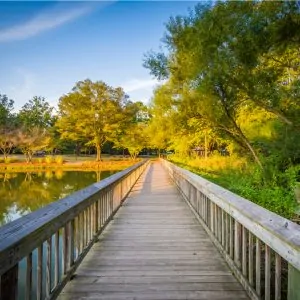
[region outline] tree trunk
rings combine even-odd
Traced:
[[[101,147],[98,143],[96,146],[97,155],[96,156],[96,161],[101,161]]]

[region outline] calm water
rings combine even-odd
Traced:
[[[101,180],[117,172],[118,171],[96,171],[92,172],[76,171],[66,171],[59,170],[55,171],[51,171],[35,173],[0,173],[0,226],[10,222],[18,218],[66,196],[91,184]]]

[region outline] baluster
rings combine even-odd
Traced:
[[[26,284],[25,299],[27,300],[31,300],[32,286],[32,253],[31,251],[27,257],[26,270]]]
[[[47,251],[46,269],[46,297],[49,297],[51,289],[51,265],[52,247],[52,241],[51,237],[46,241]]]
[[[68,259],[69,261],[68,254],[69,254],[68,249],[68,227],[66,224],[63,229],[63,236],[62,259],[62,275],[65,275],[67,273],[68,267]]]
[[[78,254],[81,255],[83,247],[83,214],[81,213],[79,213],[78,218]]]
[[[259,239],[257,237],[256,240],[256,292],[259,297],[261,294],[261,243]]]
[[[235,221],[234,239],[234,261],[236,265],[240,270],[241,267],[241,225],[236,219]]]
[[[38,247],[37,265],[37,291],[36,289],[37,295],[37,300],[41,300],[42,298],[42,278],[43,278],[42,274],[43,266],[42,268],[43,254],[43,244]]]
[[[76,245],[75,240],[75,219],[72,219],[69,224],[69,228],[70,230],[69,235],[70,239],[69,250],[70,255],[69,256],[69,267],[71,267],[74,263],[75,245]]]
[[[265,300],[270,300],[270,288],[271,270],[271,250],[269,246],[265,244]]]
[[[225,245],[226,253],[229,254],[230,242],[230,233],[229,229],[230,217],[228,213],[226,213],[225,226],[225,234],[226,232],[225,239]]]
[[[300,291],[299,287],[300,277],[300,270],[295,268],[295,267],[290,264],[288,264],[288,300],[299,300],[300,298]]]
[[[86,247],[87,243],[87,213],[86,208],[83,212],[83,251]]]
[[[225,218],[226,220],[225,212],[222,208],[221,210],[221,220],[222,218],[221,223],[222,227],[221,242],[223,249],[225,248]]]
[[[245,278],[246,276],[247,278],[247,230],[243,225],[242,232],[242,272]]]
[[[253,286],[253,262],[253,236],[251,232],[249,230],[248,234],[249,246],[248,252],[248,263],[249,267],[248,274],[248,279],[251,286]]]
[[[0,293],[1,299],[10,300],[16,300],[18,297],[18,273],[19,267],[17,263],[15,266],[14,266],[1,276],[1,288]]]
[[[55,233],[54,238],[54,272],[54,286],[55,288],[58,284],[59,280],[59,231]]]
[[[218,207],[215,203],[214,205],[214,234],[217,239],[218,239]]]
[[[210,202],[210,225],[211,223],[210,228],[212,233],[214,233],[214,204],[211,200]]]
[[[281,256],[279,254],[275,253],[275,300],[280,300],[281,298]]]

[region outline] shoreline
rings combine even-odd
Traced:
[[[0,172],[30,172],[51,170],[55,170],[60,169],[66,171],[90,171],[99,170],[106,171],[117,170],[121,170],[127,168],[141,160],[139,159],[137,160],[116,160],[118,161],[112,160],[102,161],[98,162],[94,161],[83,161],[69,162],[65,162],[61,164],[55,163],[44,163],[34,162],[30,163],[22,162],[0,163]]]

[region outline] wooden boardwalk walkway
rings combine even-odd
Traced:
[[[101,235],[98,243],[94,245],[79,267],[73,280],[69,282],[60,295],[58,299],[62,300],[73,299],[136,299],[160,300],[175,299],[249,299],[242,287],[237,281],[199,223],[196,218],[171,181],[159,162],[151,164],[136,184],[125,203],[105,230]]]

